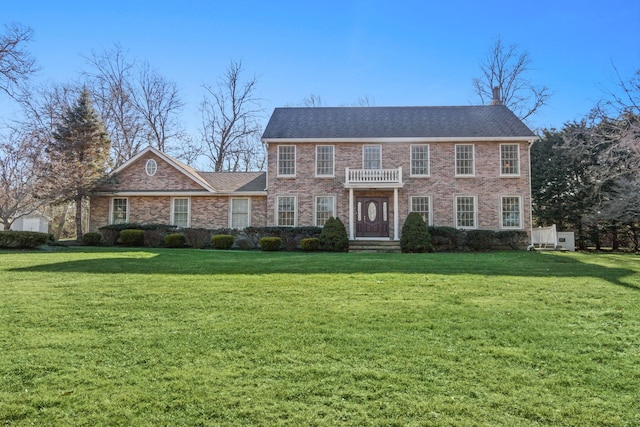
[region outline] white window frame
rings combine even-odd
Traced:
[[[362,168],[364,169],[373,170],[377,170],[382,169],[382,146],[380,145],[364,145],[362,151]],[[378,167],[376,168],[368,168],[367,165],[367,158],[366,153],[367,149],[371,149],[372,148],[376,148],[378,152]]]
[[[296,177],[296,145],[277,145],[277,169],[276,173],[278,177]],[[293,155],[293,173],[281,173],[281,161],[290,161],[289,159],[285,160],[281,159],[281,150],[286,148],[287,149],[292,149]]]
[[[478,228],[478,207],[477,196],[467,195],[455,195],[454,198],[454,219],[455,227],[458,229],[473,230]],[[467,198],[473,200],[473,218],[474,226],[463,225],[465,226],[459,224],[458,211],[458,200],[462,198]]]
[[[129,199],[126,197],[112,197],[110,201],[109,218],[109,224],[120,224],[120,222],[116,223],[114,220],[114,215],[115,201],[116,199],[121,200],[125,200],[126,204],[125,221],[122,223],[127,223],[129,222],[130,212],[130,206]]]
[[[322,197],[325,198],[331,198],[331,213],[328,217],[336,217],[336,196],[331,194],[323,194],[319,195],[314,195],[314,207],[313,211],[314,219],[314,225],[322,227],[324,224],[320,225],[318,222],[318,218],[317,216],[318,212],[317,207],[318,209],[318,199]]]
[[[186,225],[180,225],[177,227],[189,228],[191,225],[191,201],[190,197],[173,197],[171,203],[171,225],[177,225],[175,219],[176,210],[175,212],[176,200],[187,200],[187,221]]]
[[[431,172],[430,163],[431,158],[430,155],[430,144],[411,144],[410,147],[410,176],[415,177],[430,177],[430,170]],[[427,167],[426,165],[427,172],[426,174],[420,173],[414,173],[414,147],[426,148],[426,155]]]
[[[298,223],[298,200],[297,195],[284,194],[276,196],[275,211],[275,225],[283,227],[296,227]],[[279,212],[280,200],[280,199],[284,198],[293,198],[294,209],[293,214],[294,212],[294,220],[292,225],[280,225],[280,219]]]
[[[316,148],[315,177],[335,177],[335,145],[317,145]],[[319,148],[331,148],[331,173],[319,173],[318,165],[319,155]]]
[[[251,198],[247,197],[244,198],[238,197],[234,198],[230,198],[229,209],[229,229],[243,229],[251,226]],[[234,227],[234,213],[233,209],[235,200],[236,202],[241,200],[247,202],[247,224],[243,227]]]
[[[427,199],[427,202],[428,216],[426,220],[427,226],[431,226],[432,224],[432,198],[431,196],[423,195],[419,195],[415,196],[410,196],[409,199],[409,212],[414,212],[413,206],[413,200],[418,198]]]
[[[502,229],[511,230],[518,230],[523,229],[523,210],[522,197],[517,195],[505,195],[500,197],[500,225]],[[506,198],[513,198],[518,200],[518,226],[511,226],[505,225],[504,216],[504,202]]]
[[[455,177],[475,177],[475,144],[455,144],[454,154],[455,162]],[[469,159],[458,159],[458,147],[471,147],[471,169],[472,169],[471,173],[459,173],[458,161],[466,161]]]
[[[148,159],[145,164],[145,173],[149,176],[154,176],[157,172],[158,167],[157,162],[155,159]]]
[[[500,144],[500,176],[507,177],[520,177],[520,144],[504,144]],[[504,172],[504,164],[503,151],[503,147],[516,147],[516,153],[517,171],[512,173]]]

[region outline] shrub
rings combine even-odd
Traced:
[[[49,236],[47,233],[24,231],[0,231],[0,248],[10,248],[23,249],[34,248],[41,245],[45,245],[47,243]]]
[[[503,230],[496,232],[496,237],[499,243],[513,250],[526,249],[529,243],[529,237],[527,232],[520,230]]]
[[[89,246],[96,246],[101,243],[100,242],[102,238],[101,234],[97,232],[90,232],[83,234],[82,239],[84,245]]]
[[[466,232],[467,240],[467,245],[471,250],[476,251],[484,251],[489,250],[492,248],[496,232],[489,230],[470,230]]]
[[[165,242],[165,238],[166,232],[162,231],[158,229],[151,229],[147,230],[143,230],[144,234],[144,243],[145,247],[158,247],[162,246]]]
[[[279,250],[282,245],[282,239],[279,237],[265,237],[261,238],[259,243],[262,250],[265,251],[275,251]]]
[[[254,248],[254,243],[251,239],[247,238],[241,238],[237,240],[236,239],[236,244],[239,249],[242,250],[250,250]]]
[[[209,230],[201,228],[190,228],[182,230],[186,240],[186,244],[194,248],[201,249],[206,247],[210,244],[211,233]]]
[[[300,241],[300,246],[303,251],[309,252],[313,252],[318,251],[318,250],[320,246],[320,242],[319,238],[305,238]]]
[[[455,251],[463,247],[464,239],[465,235],[463,231],[458,230],[452,227],[440,227],[430,226],[428,229],[432,242],[435,251],[439,252],[446,251]]]
[[[434,250],[431,242],[431,238],[426,223],[420,214],[416,212],[411,212],[407,217],[402,228],[402,233],[400,243],[401,249],[403,253],[415,253],[430,252]]]
[[[347,250],[348,246],[348,235],[345,226],[339,218],[330,217],[325,224],[321,231],[319,239],[321,248],[326,251],[343,252]]]
[[[144,242],[144,230],[136,229],[125,229],[120,231],[119,237],[120,243],[126,246],[133,246],[131,247],[139,246],[143,246]]]
[[[184,235],[179,233],[170,233],[172,234],[167,234],[164,238],[165,245],[170,248],[181,248],[185,246],[185,244],[186,240]]]
[[[229,250],[232,246],[235,238],[231,235],[215,235],[211,237],[211,246],[215,249]]]

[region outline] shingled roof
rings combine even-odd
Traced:
[[[266,172],[198,172],[216,191],[225,193],[230,192],[260,192],[266,190]]]
[[[273,113],[262,137],[266,141],[274,139],[349,139],[372,138],[501,138],[515,137],[520,138],[535,138],[534,133],[504,105],[488,105],[486,106],[445,106],[423,107],[323,107],[301,108],[276,108]]]

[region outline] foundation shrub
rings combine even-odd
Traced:
[[[224,234],[220,235],[215,235],[211,237],[211,246],[215,249],[227,250],[231,248],[234,242],[234,237],[231,235]]]
[[[402,228],[402,233],[400,243],[401,249],[403,253],[415,253],[432,252],[433,248],[430,235],[426,223],[420,214],[416,212],[411,212],[407,217]]]
[[[279,237],[262,237],[259,242],[260,248],[264,251],[276,251],[280,249],[282,245],[282,239]]]
[[[187,245],[198,249],[202,249],[206,247],[210,244],[211,238],[211,231],[206,229],[200,228],[189,228],[183,230]]]
[[[185,236],[183,234],[179,233],[169,233],[171,234],[167,234],[164,238],[164,242],[167,247],[172,248],[182,248],[185,246],[186,240]]]
[[[303,251],[308,252],[313,252],[318,251],[320,246],[320,242],[319,238],[305,238],[300,241],[300,247]]]
[[[144,245],[144,230],[136,229],[125,229],[120,231],[119,238],[120,243],[125,246],[136,247]]]
[[[98,232],[87,232],[89,233],[84,233],[82,237],[83,245],[88,246],[96,246],[100,244],[102,238],[102,234]]]
[[[348,248],[348,235],[345,226],[339,218],[330,217],[325,224],[321,231],[319,239],[320,241],[320,246],[322,250],[334,252],[345,252]]]

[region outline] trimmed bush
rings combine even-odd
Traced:
[[[139,246],[143,246],[144,242],[144,230],[136,229],[125,229],[120,231],[119,237],[120,243],[126,246],[136,247]]]
[[[234,241],[234,237],[230,235],[215,235],[211,237],[211,246],[215,249],[229,250],[232,246]]]
[[[95,232],[91,232],[83,234],[82,239],[84,245],[89,246],[96,246],[100,244],[102,237],[101,233]]]
[[[403,253],[415,253],[430,252],[434,250],[431,242],[431,238],[426,223],[420,214],[416,212],[411,212],[407,217],[402,228],[402,233],[400,243],[401,249]]]
[[[239,250],[250,250],[254,248],[254,244],[252,240],[248,238],[240,238],[235,242]]]
[[[320,242],[319,238],[305,238],[300,241],[300,246],[303,251],[308,252],[313,252],[318,251],[320,246]]]
[[[167,234],[164,238],[165,245],[170,248],[183,248],[185,245],[186,239],[184,235],[179,233],[170,233],[172,234]]]
[[[467,243],[468,248],[474,251],[486,251],[490,250],[493,246],[496,233],[495,231],[487,230],[470,230],[466,232],[467,240],[466,245]]]
[[[348,235],[345,226],[339,218],[330,217],[327,221],[322,229],[319,239],[321,248],[326,251],[341,252],[345,252],[348,248]]]
[[[282,245],[282,239],[279,237],[262,237],[259,242],[260,248],[264,251],[276,251],[280,249]]]
[[[187,245],[198,249],[202,249],[206,247],[210,244],[211,235],[211,231],[201,228],[188,228],[182,230],[185,237]]]
[[[144,234],[144,247],[159,247],[165,245],[165,238],[166,232],[158,229],[151,229],[147,230],[143,230]]]
[[[0,231],[0,248],[6,248],[25,249],[34,248],[38,246],[47,244],[49,237],[47,233],[24,231]]]

